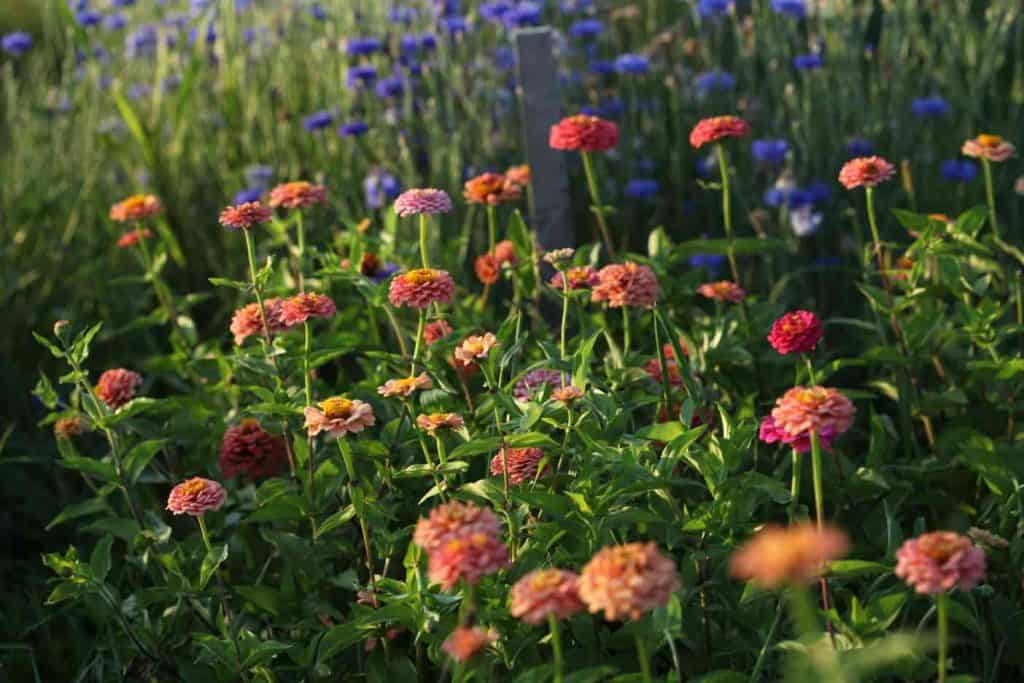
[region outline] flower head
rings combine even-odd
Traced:
[[[560,271],[555,273],[550,280],[550,285],[555,288],[560,290],[564,289],[564,283],[567,281],[569,289],[575,290],[596,287],[600,281],[600,277],[597,270],[590,265],[569,268],[563,272]]]
[[[153,237],[153,232],[148,228],[146,229],[137,229],[131,230],[122,234],[117,243],[117,246],[121,248],[128,248],[136,245],[143,239],[149,239]]]
[[[477,277],[480,282],[485,285],[494,285],[498,280],[500,272],[500,267],[495,256],[489,253],[485,253],[476,258],[474,265],[474,270]]]
[[[852,426],[856,410],[852,402],[836,389],[822,386],[808,387],[793,387],[777,400],[776,405],[771,414],[776,426],[790,436],[797,436],[814,433],[834,438],[844,433]]]
[[[514,166],[507,169],[505,173],[506,178],[511,182],[525,189],[530,184],[531,176],[530,166],[523,163],[523,165]]]
[[[459,415],[455,413],[433,413],[431,414],[422,414],[417,416],[416,421],[417,426],[422,430],[434,436],[439,429],[462,429],[465,424],[463,418]]]
[[[263,334],[263,322],[258,303],[251,303],[235,311],[230,326],[230,330],[233,335],[236,345],[242,345],[249,336],[258,336]],[[271,334],[282,332],[287,328],[282,317],[282,301],[278,298],[264,299],[264,309],[267,319],[267,325]]]
[[[109,215],[112,220],[119,222],[135,222],[160,214],[163,209],[161,202],[156,196],[139,194],[127,198],[111,206]]]
[[[522,189],[520,185],[509,180],[502,174],[494,173],[485,173],[468,180],[464,185],[463,196],[468,203],[495,206],[505,203],[515,201],[520,198]]]
[[[775,321],[767,338],[774,349],[779,353],[783,355],[794,353],[807,353],[813,351],[823,336],[824,332],[821,321],[814,313],[803,310],[799,310],[785,314]]]
[[[550,128],[549,143],[552,148],[560,150],[589,152],[598,151],[606,151],[616,146],[618,139],[618,128],[614,123],[595,116],[581,114],[563,119]]]
[[[281,302],[280,316],[283,324],[287,327],[291,327],[302,324],[313,318],[329,318],[334,316],[337,311],[336,305],[330,297],[320,294],[307,292],[295,295]]]
[[[581,572],[579,584],[580,597],[592,614],[603,610],[608,621],[637,620],[645,613],[666,604],[680,584],[675,562],[670,558],[662,554],[654,542],[646,543],[634,543],[606,547],[595,554]]]
[[[554,265],[561,262],[570,261],[573,257],[575,253],[575,249],[571,248],[560,248],[558,249],[550,250],[543,255],[543,260],[548,263]]]
[[[442,650],[457,662],[462,663],[466,662],[473,658],[477,653],[497,640],[497,634],[491,630],[487,630],[477,627],[460,627],[453,630],[451,634],[446,638],[442,645]]]
[[[54,424],[53,432],[58,439],[69,439],[82,434],[88,429],[88,422],[81,414],[77,414],[64,418],[58,419]]]
[[[507,464],[508,479],[511,484],[518,485],[522,483],[532,481],[550,469],[546,466],[544,472],[540,471],[540,463],[544,457],[544,452],[538,448],[503,448],[491,459],[490,468],[493,476],[504,476],[506,460]]]
[[[274,208],[295,209],[302,209],[310,207],[316,204],[327,204],[327,198],[326,187],[305,181],[295,181],[278,185],[271,190],[269,201],[269,206]]]
[[[419,309],[425,309],[433,303],[450,303],[454,295],[455,289],[455,283],[447,271],[425,268],[421,268],[408,271],[395,277],[390,283],[389,294],[389,300],[393,306],[407,306]]]
[[[965,141],[961,150],[964,155],[972,157],[985,159],[991,162],[1002,162],[1014,156],[1016,152],[1014,145],[997,135],[987,134],[981,134],[976,137]]]
[[[220,466],[225,478],[232,478],[243,475],[252,479],[277,475],[287,464],[287,450],[283,436],[267,433],[256,419],[245,419],[238,424],[229,428],[223,436],[220,454]]]
[[[425,188],[427,189],[411,189],[401,194],[394,202],[394,210],[402,218],[417,215],[433,215],[447,213],[451,211],[453,207],[449,196],[444,190]]]
[[[707,144],[731,137],[743,137],[750,133],[751,127],[744,119],[731,115],[727,115],[703,119],[697,123],[690,133],[690,145],[697,149]]]
[[[798,453],[808,453],[811,449],[811,438],[809,432],[802,432],[796,435],[790,434],[779,426],[771,415],[767,415],[762,420],[759,426],[759,440],[769,444],[781,443],[789,446]],[[831,442],[835,435],[834,429],[828,428],[819,434],[820,446],[827,451],[831,451]]]
[[[664,343],[662,349],[665,359],[665,366],[667,369],[667,375],[665,378],[671,386],[678,387],[682,385],[682,379],[678,362],[675,359],[675,354],[674,349],[671,343]],[[663,375],[661,357],[654,357],[647,362],[645,366],[645,371],[651,379],[660,383]],[[680,339],[680,347],[685,356],[689,354],[687,348]]]
[[[304,410],[306,428],[310,437],[314,437],[325,430],[331,437],[340,438],[349,433],[358,433],[367,427],[373,426],[376,421],[371,405],[359,400],[352,400],[341,397],[333,397],[319,403],[319,407],[307,406]]]
[[[223,226],[236,229],[247,229],[255,225],[270,222],[272,213],[270,209],[258,201],[243,203],[225,208],[220,214],[219,221]]]
[[[564,373],[551,369],[540,368],[526,373],[516,384],[513,390],[514,397],[521,401],[528,401],[535,395],[539,393],[546,387],[553,389],[568,384],[569,379]]]
[[[502,535],[501,523],[493,511],[487,508],[482,508],[473,504],[452,501],[433,508],[427,518],[420,518],[414,531],[413,542],[425,551],[431,553],[453,539],[482,533],[500,539]]]
[[[441,319],[426,324],[424,330],[424,342],[429,346],[445,338],[451,334],[453,330],[450,325],[446,320]]]
[[[142,383],[142,377],[138,373],[124,369],[118,368],[105,371],[100,377],[95,388],[96,396],[109,406],[112,410],[116,410],[133,399],[137,390]]]
[[[377,391],[381,396],[388,397],[396,397],[407,398],[417,391],[433,388],[433,383],[430,377],[424,372],[417,376],[412,376],[405,378],[387,380],[384,385],[378,387]]]
[[[894,177],[896,172],[894,166],[886,160],[877,156],[861,157],[852,159],[845,163],[839,174],[839,182],[846,188],[851,190],[860,187],[868,187],[872,188]]]
[[[514,243],[509,240],[503,240],[495,244],[493,252],[494,258],[499,266],[506,266],[504,265],[514,266],[518,261]]]
[[[215,481],[199,477],[195,477],[179,484],[173,488],[169,496],[166,509],[176,515],[185,514],[192,516],[198,516],[210,511],[218,510],[225,504],[227,493],[223,486]]]
[[[460,580],[470,584],[476,584],[485,576],[498,572],[508,565],[508,551],[504,542],[494,535],[483,532],[477,532],[450,539],[429,552],[428,574],[431,582],[440,585],[443,590],[451,590]]]
[[[528,624],[536,626],[546,622],[548,618],[565,619],[583,610],[585,606],[579,596],[579,576],[573,572],[553,568],[537,570],[529,573],[514,584],[510,593],[510,614]]]
[[[968,537],[952,532],[941,531],[928,533],[905,542],[897,552],[897,563],[895,574],[904,580],[920,594],[935,594],[948,591],[955,587],[965,590],[971,590],[986,577],[986,560],[984,552],[972,543]]]
[[[843,531],[828,526],[819,530],[814,523],[802,522],[787,528],[776,526],[766,526],[732,555],[730,566],[731,574],[736,578],[753,581],[764,588],[771,589],[786,585],[798,585],[811,582],[821,574],[824,563],[840,558],[845,555],[849,547],[849,539]]]
[[[595,302],[607,301],[610,307],[615,308],[626,306],[641,306],[649,308],[655,304],[661,292],[656,275],[649,267],[631,262],[620,264],[612,264],[604,267],[598,273],[598,283],[592,290],[591,300]]]
[[[706,298],[724,302],[738,303],[746,297],[746,292],[740,286],[733,282],[729,281],[717,281],[719,282],[706,283],[699,286],[696,292]]]
[[[551,398],[567,406],[571,406],[585,395],[582,389],[572,385],[568,385],[555,389],[552,393]]]
[[[465,364],[474,363],[477,359],[486,359],[492,348],[498,345],[498,341],[496,337],[493,333],[488,332],[482,335],[472,335],[464,340],[454,352],[454,357],[459,361]]]

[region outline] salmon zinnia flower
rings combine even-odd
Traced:
[[[723,139],[731,137],[740,137],[748,135],[751,130],[750,125],[742,118],[731,115],[727,115],[702,119],[692,130],[689,139],[691,146],[698,149],[704,145]]]
[[[555,389],[551,396],[554,400],[558,401],[567,406],[571,406],[585,395],[583,390],[577,387],[568,384],[567,386]]]
[[[337,313],[336,305],[330,297],[315,293],[301,293],[281,301],[280,317],[283,324],[287,327],[292,327],[306,322],[312,318],[331,318]]]
[[[455,413],[434,413],[418,415],[416,421],[418,427],[422,430],[434,436],[439,429],[460,429],[464,427],[464,421],[462,417]]]
[[[632,306],[652,307],[657,301],[660,294],[660,288],[655,274],[649,267],[631,262],[620,264],[611,264],[598,271],[598,283],[594,286],[591,296],[591,301],[596,302],[607,301],[609,306],[613,308]]]
[[[325,430],[332,437],[337,438],[342,437],[349,433],[358,433],[375,424],[375,418],[371,404],[358,400],[352,400],[341,397],[334,397],[321,402],[318,407],[308,406],[304,409],[305,423],[309,436],[314,437]]]
[[[603,610],[606,619],[610,621],[637,620],[645,613],[668,603],[673,593],[680,585],[675,562],[661,553],[655,543],[633,543],[607,547],[599,551],[582,570],[579,583],[579,595],[592,614]]]
[[[166,509],[176,515],[185,514],[192,516],[198,516],[210,511],[220,509],[226,501],[227,493],[223,486],[218,482],[200,477],[194,477],[174,487],[169,496]]]
[[[529,185],[531,178],[530,166],[524,164],[511,167],[506,170],[505,175],[507,179],[525,189]]]
[[[558,619],[565,619],[583,610],[584,605],[579,595],[579,576],[573,572],[552,568],[533,571],[515,583],[510,591],[510,612],[512,616],[530,625],[539,625],[545,622],[552,616]]]
[[[412,376],[405,378],[387,380],[384,385],[378,387],[377,391],[381,396],[388,397],[397,397],[407,398],[417,391],[433,388],[433,383],[430,377],[424,372],[417,376]]]
[[[424,309],[435,303],[450,303],[455,291],[455,283],[447,271],[426,268],[411,270],[397,276],[391,281],[389,289],[389,300],[393,306],[407,306],[419,309]]]
[[[136,245],[143,239],[149,239],[153,237],[152,230],[148,229],[137,229],[126,232],[118,239],[117,246],[121,248],[128,248]]]
[[[682,378],[678,362],[675,359],[675,354],[674,349],[671,343],[665,343],[662,347],[662,353],[664,354],[667,371],[666,381],[673,387],[678,387],[682,385]],[[660,383],[662,380],[662,366],[660,357],[654,357],[647,362],[644,369],[648,376],[655,381]],[[685,356],[688,354],[687,348],[680,339],[680,347]]]
[[[157,215],[162,212],[163,208],[159,199],[153,195],[136,194],[111,206],[109,213],[111,219],[118,222],[136,222]]]
[[[495,244],[493,254],[495,259],[500,266],[508,265],[513,266],[518,262],[514,243],[509,240],[502,240]]]
[[[501,522],[492,510],[469,503],[452,501],[433,508],[427,518],[420,518],[414,531],[413,542],[425,551],[431,553],[452,539],[481,533],[499,539],[502,535]]]
[[[269,206],[274,208],[295,209],[307,208],[316,204],[327,204],[326,188],[321,185],[316,185],[306,181],[295,181],[278,185],[271,190],[269,201]]]
[[[450,325],[446,320],[441,319],[426,324],[424,330],[424,342],[429,346],[451,334],[453,330]]]
[[[895,167],[885,159],[877,156],[856,158],[849,161],[842,167],[839,176],[839,182],[846,188],[850,190],[860,187],[868,187],[872,188],[894,177],[896,172]]]
[[[235,311],[230,326],[230,331],[234,335],[235,344],[241,346],[249,336],[258,336],[264,334],[263,323],[258,303],[251,303]],[[282,318],[282,301],[277,298],[264,299],[264,309],[267,319],[267,325],[271,335],[284,331],[287,327]]]
[[[468,203],[475,204],[483,204],[494,206],[518,200],[521,195],[521,186],[507,179],[503,174],[495,173],[484,173],[468,180],[464,185],[463,196]]]
[[[455,359],[467,365],[472,363],[476,360],[486,358],[489,354],[492,348],[498,344],[497,337],[492,333],[488,332],[483,335],[473,335],[464,340],[460,346],[454,350],[454,355]]]
[[[810,433],[804,432],[794,435],[787,432],[779,426],[771,415],[767,415],[762,420],[759,426],[759,439],[767,444],[782,443],[789,446],[798,453],[808,453],[811,449],[811,442]],[[831,451],[831,442],[836,434],[830,429],[826,429],[818,435],[820,444],[824,450]]]
[[[287,465],[287,452],[284,438],[265,431],[256,419],[249,418],[228,429],[223,436],[220,454],[220,465],[222,473],[228,479],[243,475],[252,479],[275,476]]]
[[[99,378],[95,391],[97,397],[109,406],[112,410],[116,410],[133,399],[138,388],[142,383],[142,377],[138,373],[124,369],[118,368],[105,371]]]
[[[473,658],[477,653],[497,640],[498,636],[494,631],[475,627],[456,627],[443,643],[441,649],[457,662],[463,663]]]
[[[522,483],[532,481],[549,470],[546,465],[544,472],[539,471],[539,466],[544,457],[544,452],[539,448],[503,448],[491,459],[490,468],[493,476],[503,476],[505,471],[505,461],[507,460],[509,482],[514,485],[518,485]]]
[[[786,313],[774,322],[770,333],[767,338],[771,345],[779,354],[806,353],[813,351],[823,336],[824,331],[820,319],[814,313],[802,310]]]
[[[492,534],[479,532],[464,536],[460,536],[447,541],[429,553],[428,574],[431,582],[440,585],[443,590],[450,590],[460,581],[475,585],[485,576],[498,572],[508,565],[508,551],[504,542]]]
[[[822,386],[808,387],[793,387],[777,400],[776,405],[771,414],[776,426],[792,436],[815,433],[819,435],[831,435],[827,438],[834,438],[846,432],[853,424],[856,409],[852,402],[836,389]]]
[[[746,296],[745,290],[735,283],[730,281],[720,281],[716,282],[703,284],[698,287],[697,293],[706,298],[724,302],[737,303],[741,302]]]
[[[752,581],[765,589],[773,589],[785,585],[798,585],[812,582],[821,575],[824,563],[844,557],[849,547],[849,539],[843,531],[828,526],[819,530],[814,523],[804,522],[786,528],[768,525],[732,555],[729,572],[736,578]]]
[[[925,534],[905,542],[897,552],[896,576],[902,578],[920,594],[935,594],[948,591],[955,587],[965,590],[971,590],[986,577],[986,560],[984,551],[973,544],[968,537],[952,532],[939,531]]]
[[[476,258],[474,265],[474,270],[477,277],[481,284],[488,285],[494,285],[498,280],[500,272],[500,267],[496,258],[492,254],[486,253]]]
[[[62,439],[69,439],[80,435],[85,432],[88,427],[88,423],[83,416],[77,414],[66,418],[58,419],[54,424],[53,430],[56,437]]]
[[[614,123],[595,116],[581,114],[562,119],[559,123],[551,127],[549,137],[549,144],[553,149],[585,152],[606,151],[616,146],[618,139],[618,128]]]
[[[573,290],[587,288],[593,288],[601,281],[597,270],[588,265],[568,268],[564,273],[560,271],[555,273],[550,280],[550,285],[555,288],[560,290],[564,288],[564,279],[567,279],[569,289]]]
[[[255,225],[270,222],[272,217],[271,209],[258,202],[248,202],[225,208],[219,216],[219,221],[223,226],[235,229],[247,229]]]
[[[963,143],[962,152],[966,156],[985,159],[991,162],[1002,162],[1014,156],[1016,151],[1014,145],[997,135],[982,134]]]
[[[443,190],[428,188],[423,189],[411,189],[401,194],[394,202],[394,210],[402,218],[416,215],[433,215],[447,213],[451,211],[453,207],[449,195]]]

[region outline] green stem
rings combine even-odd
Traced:
[[[819,437],[815,431],[811,431],[811,440],[812,472],[817,526],[819,530],[823,529],[825,524],[824,500],[822,476],[821,449]]]
[[[306,404],[308,406],[312,405],[312,394],[310,370],[311,331],[311,327],[308,321],[303,323],[304,329],[304,345],[303,349],[304,355],[304,388]]]
[[[414,349],[410,372],[410,376],[415,375],[417,362],[418,362],[423,344],[423,340],[425,327],[426,309],[420,309],[418,315],[418,323]]]
[[[348,477],[349,497],[356,512],[356,516],[359,522],[365,553],[365,562],[368,573],[369,583],[373,596],[373,602],[376,606],[376,590],[375,571],[370,536],[367,525],[360,511],[361,504],[358,505],[354,494],[357,484],[356,472],[351,447],[343,436],[336,440],[345,466]]]
[[[297,212],[296,224],[297,228],[297,279],[300,292],[304,292],[304,272],[306,244],[304,224],[302,210]]]
[[[419,214],[419,242],[422,265],[423,268],[429,268],[428,250],[427,243],[427,218],[425,214]]]
[[[651,683],[652,679],[651,674],[650,657],[647,650],[647,647],[642,635],[638,633],[635,637],[636,648],[638,658],[641,668],[643,683]]]
[[[398,343],[402,357],[407,358],[410,356],[404,331],[400,323],[389,306],[385,305],[383,309]]]
[[[203,515],[196,516],[202,539],[208,554],[212,552],[212,548],[207,527]]]
[[[795,517],[797,508],[799,504],[799,500],[801,489],[802,469],[801,454],[794,449],[792,453],[791,492],[791,522]]]
[[[791,615],[797,627],[798,632],[802,637],[811,636],[820,633],[820,627],[815,612],[815,608],[808,592],[803,586],[793,586],[788,589],[787,594],[790,604]]]
[[[988,159],[982,158],[982,163],[984,174],[988,207],[993,233],[997,239],[1000,238],[995,201],[993,177],[991,163]]]
[[[563,302],[560,331],[560,354],[562,362],[566,361],[567,355],[566,347],[567,331],[567,325],[569,302],[569,285],[567,273],[559,268],[562,278],[562,286]]]
[[[551,636],[551,640],[554,663],[553,661],[554,672],[553,683],[562,683],[562,675],[564,667],[562,645],[559,625],[557,619],[554,615],[549,615],[548,620],[549,629]]]
[[[631,342],[631,333],[629,311],[629,306],[622,306],[623,324],[623,333],[624,337],[623,342],[623,356],[624,362],[627,362],[628,356],[630,352]]]
[[[592,160],[589,152],[583,151],[581,155],[587,183],[591,199],[593,203],[592,209],[596,216],[603,241],[611,259],[615,259],[615,250],[611,238],[604,211],[604,206],[596,179]]]
[[[724,223],[727,241],[727,257],[729,262],[733,280],[737,285],[741,285],[738,268],[736,262],[734,248],[734,238],[731,212],[730,185],[728,167],[723,144],[716,144],[716,151],[722,187],[722,206]]]
[[[807,354],[803,354],[803,358],[807,368],[809,377],[809,383],[812,387],[817,385],[816,374],[812,363],[810,358]]]
[[[656,307],[652,309],[652,319],[654,330],[654,338],[660,365],[660,382],[666,414],[670,419],[674,419],[671,415],[672,409],[670,396],[669,373],[669,369],[666,356],[660,336],[658,317]]]
[[[488,254],[493,256],[495,252],[496,240],[496,234],[497,230],[496,225],[496,210],[494,206],[488,205],[487,204],[486,211],[488,230]]]
[[[784,601],[779,600],[774,618],[762,647],[760,650],[748,683],[759,683],[761,676],[761,672],[776,631],[783,615]]]
[[[947,593],[938,593],[936,596],[936,605],[939,641],[938,646],[938,663],[937,665],[938,683],[945,683],[946,679],[946,675],[948,651],[948,641],[949,637],[948,628],[948,605],[949,597]]]

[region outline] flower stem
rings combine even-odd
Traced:
[[[790,517],[792,521],[796,514],[801,490],[802,468],[801,455],[795,448],[792,452],[791,494],[791,508]]]
[[[310,323],[306,320],[303,324],[304,330],[304,345],[303,349],[304,355],[304,388],[306,405],[312,405],[312,393],[310,371],[311,328]]]
[[[198,515],[196,517],[204,545],[208,553],[212,552],[212,548],[207,527],[203,515]]]
[[[651,683],[651,673],[650,658],[647,651],[647,647],[642,635],[638,633],[635,637],[636,648],[638,658],[641,668],[643,683]]]
[[[623,324],[623,358],[625,362],[630,352],[631,342],[631,333],[629,313],[629,306],[622,306]]]
[[[360,509],[362,505],[361,497],[357,504],[355,493],[357,485],[356,472],[351,447],[343,436],[336,440],[345,465],[348,477],[349,497],[354,507],[361,531],[365,554],[365,561],[368,572],[369,582],[373,596],[373,602],[376,606],[376,590],[375,573],[370,536],[367,525]]]
[[[419,214],[419,242],[422,265],[423,268],[430,268],[429,264],[427,242],[427,218],[425,214]]]
[[[736,284],[742,286],[740,279],[735,257],[733,228],[731,214],[730,183],[727,162],[724,147],[720,144],[716,144],[716,151],[722,187],[722,203],[723,217],[727,241],[727,255],[733,279]]]
[[[660,383],[662,391],[665,410],[668,417],[672,420],[672,409],[670,397],[669,374],[669,369],[665,352],[660,337],[658,317],[656,306],[652,310],[652,319],[654,330],[654,339],[658,355],[660,367],[659,366]]]
[[[562,646],[560,631],[557,619],[554,615],[549,615],[548,622],[551,638],[554,662],[553,663],[554,672],[553,683],[562,683],[562,673],[564,668]]]
[[[560,332],[560,356],[563,363],[566,359],[567,355],[566,347],[567,329],[567,325],[569,302],[569,285],[567,273],[559,269],[562,276],[562,286],[563,302]]]
[[[587,183],[591,199],[593,203],[592,209],[596,216],[605,246],[608,252],[610,258],[614,259],[616,254],[611,238],[604,211],[604,205],[601,198],[599,188],[597,183],[592,160],[589,152],[583,151],[581,155]]]
[[[414,376],[416,369],[416,365],[420,357],[423,341],[425,327],[426,309],[420,309],[418,315],[418,323],[414,349],[410,372],[410,376]]]
[[[297,280],[300,293],[305,291],[304,282],[304,268],[306,244],[304,223],[302,211],[300,209],[296,214],[297,238]]]
[[[824,500],[822,476],[821,451],[819,436],[816,431],[811,431],[811,440],[812,472],[817,526],[819,530],[823,528],[825,523]]]
[[[989,211],[990,220],[993,232],[996,238],[1000,238],[1000,234],[996,211],[993,178],[991,163],[988,159],[982,158],[982,163],[984,174],[987,200]]]
[[[948,605],[949,597],[947,593],[938,593],[936,596],[936,605],[939,641],[938,646],[938,683],[945,683],[946,679],[946,675],[948,651]]]

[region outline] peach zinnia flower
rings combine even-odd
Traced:
[[[465,200],[472,204],[485,204],[491,206],[496,206],[501,204],[518,200],[521,195],[521,186],[510,181],[502,174],[496,173],[485,173],[465,181],[463,195]]]
[[[550,616],[560,619],[565,619],[583,610],[585,606],[579,596],[579,576],[573,572],[552,568],[533,571],[522,578],[513,585],[510,594],[510,612],[512,616],[528,624],[536,626],[546,622]]]
[[[808,387],[793,387],[777,400],[776,405],[771,414],[777,426],[792,436],[815,433],[819,435],[827,434],[831,438],[838,437],[847,431],[853,424],[856,409],[852,402],[836,389],[820,386]]]
[[[488,508],[483,508],[470,503],[463,503],[459,501],[452,501],[433,508],[427,518],[420,518],[414,531],[413,542],[425,551],[431,553],[453,539],[482,533],[497,538],[502,537],[502,524],[493,511]]]
[[[704,145],[723,139],[731,137],[740,137],[748,135],[751,130],[750,125],[742,118],[731,115],[725,115],[703,119],[695,125],[690,134],[689,139],[691,146],[698,149]]]
[[[678,362],[675,359],[674,350],[671,343],[664,343],[662,349],[665,359],[665,364],[667,371],[665,378],[671,387],[678,387],[682,385],[682,378]],[[660,357],[654,357],[647,361],[644,368],[647,375],[656,382],[661,382],[663,374],[662,369],[662,365]],[[681,349],[686,353],[686,347],[681,344]]]
[[[332,437],[337,438],[342,437],[349,433],[358,433],[375,424],[375,417],[371,405],[359,400],[352,400],[341,397],[332,397],[320,403],[319,408],[312,406],[307,406],[304,410],[306,428],[310,437],[315,437],[324,430]]]
[[[849,161],[842,167],[839,176],[839,182],[847,189],[851,190],[860,187],[868,187],[872,188],[894,177],[896,172],[895,167],[885,159],[877,156],[856,158]]]
[[[594,286],[591,296],[593,302],[607,301],[610,307],[636,306],[651,307],[656,303],[660,293],[660,288],[655,274],[649,267],[631,262],[620,264],[612,264],[604,267],[598,273],[598,283]]]
[[[460,580],[470,584],[476,584],[485,576],[495,573],[506,567],[509,561],[507,547],[503,541],[489,533],[477,532],[469,535],[457,537],[447,541],[429,552],[428,575],[431,582],[440,585],[443,590],[451,590]]]
[[[608,621],[637,620],[645,613],[668,603],[673,593],[680,585],[675,562],[661,553],[654,542],[609,546],[596,553],[583,569],[580,576],[579,589],[580,596],[592,614],[603,610]]]
[[[325,295],[314,293],[300,293],[282,301],[281,306],[281,320],[286,327],[293,327],[306,322],[312,318],[329,318],[334,316],[337,311],[336,306],[332,299]]]
[[[416,421],[418,427],[422,430],[434,436],[439,429],[460,429],[464,427],[464,421],[462,417],[455,413],[434,413],[418,415]]]
[[[585,395],[583,390],[572,385],[568,385],[556,389],[551,393],[551,398],[562,403],[567,406],[571,406]]]
[[[449,655],[455,662],[465,663],[474,657],[477,653],[497,640],[498,636],[493,630],[487,630],[477,627],[460,627],[453,630],[451,634],[446,638],[441,647],[442,651]]]
[[[780,354],[784,355],[794,353],[808,353],[814,350],[824,333],[821,321],[814,313],[802,310],[787,313],[775,321],[767,338],[774,349]]]
[[[249,336],[260,336],[264,332],[262,319],[258,303],[251,303],[235,311],[230,326],[230,331],[234,335],[235,344],[241,346]],[[267,317],[267,325],[271,335],[284,331],[287,327],[282,318],[282,301],[277,298],[264,299],[264,311]]]
[[[580,114],[568,117],[551,127],[549,137],[549,144],[551,148],[560,150],[589,152],[600,151],[606,151],[616,146],[618,139],[618,128],[613,122],[594,116]]]
[[[505,175],[507,179],[525,189],[529,185],[531,178],[530,165],[523,164],[523,165],[512,166],[506,170]]]
[[[153,232],[149,228],[145,229],[136,229],[123,233],[117,242],[117,246],[121,248],[128,248],[136,245],[143,239],[149,239],[153,237]]]
[[[450,325],[446,320],[441,319],[426,324],[424,330],[424,342],[429,346],[445,338],[452,333],[453,330]]]
[[[955,587],[965,590],[971,590],[986,577],[986,560],[984,552],[972,543],[968,537],[952,532],[940,532],[927,533],[905,542],[897,552],[896,576],[902,578],[920,594],[935,594],[948,591]]]
[[[825,563],[843,557],[849,548],[849,539],[843,531],[829,526],[819,530],[815,524],[803,521],[788,528],[770,525],[765,527],[733,554],[730,563],[730,573],[736,578],[752,581],[765,589],[773,589],[785,585],[798,585],[812,582],[821,575]]]
[[[698,287],[697,293],[706,298],[724,302],[737,303],[741,302],[746,296],[746,292],[740,286],[733,282],[729,281],[720,281],[716,282],[703,284]]]
[[[475,260],[474,269],[476,275],[481,284],[488,285],[494,285],[498,280],[500,272],[500,267],[496,258],[492,254],[486,253],[481,255]]]
[[[407,306],[419,309],[424,309],[435,303],[450,303],[454,295],[455,289],[455,283],[447,271],[425,268],[411,270],[397,276],[391,281],[389,289],[389,300],[393,306]]]
[[[394,202],[394,210],[402,218],[416,215],[433,215],[451,212],[453,206],[449,195],[443,190],[428,188],[412,189],[401,194]]]
[[[563,282],[563,278],[567,278],[569,289],[573,290],[594,287],[601,281],[597,270],[588,265],[568,268],[564,273],[560,271],[555,273],[550,280],[550,285],[555,288],[560,290],[564,288]]]
[[[159,199],[153,195],[136,194],[111,206],[109,213],[111,219],[118,222],[136,222],[157,215],[162,212],[163,208]]]
[[[176,515],[185,514],[192,516],[198,516],[210,511],[218,510],[225,504],[227,493],[223,486],[218,482],[200,477],[194,477],[175,486],[169,495],[166,509]]]
[[[473,335],[464,340],[460,346],[454,350],[454,358],[466,365],[473,363],[478,359],[485,359],[489,354],[492,348],[498,344],[498,340],[493,333],[488,332],[483,335]]]
[[[235,229],[247,229],[255,225],[270,222],[272,217],[271,209],[258,202],[248,202],[225,208],[219,216],[219,221],[223,226]]]
[[[514,243],[509,240],[503,240],[495,244],[493,254],[495,259],[500,266],[510,265],[513,266],[518,262]]]
[[[407,398],[417,391],[433,388],[433,383],[430,377],[424,372],[417,376],[412,376],[405,378],[387,380],[384,385],[378,387],[377,391],[381,396],[388,397],[396,397]]]
[[[321,185],[316,185],[306,181],[295,181],[278,185],[271,190],[268,205],[273,208],[296,209],[307,208],[316,204],[327,204],[326,188]]]
[[[256,419],[249,418],[228,429],[223,436],[220,454],[220,466],[225,478],[232,478],[243,475],[252,479],[274,476],[282,470],[288,462],[286,445],[283,436],[267,433]]]
[[[1014,156],[1016,151],[1014,145],[997,135],[983,134],[964,142],[962,149],[962,153],[967,156],[985,159],[992,162],[1002,162]]]
[[[505,471],[505,461],[507,460],[509,482],[514,485],[518,485],[524,482],[532,481],[545,472],[539,472],[539,466],[544,457],[544,452],[539,448],[531,447],[527,448],[503,448],[491,459],[490,468],[493,476],[503,476]],[[546,465],[545,473],[550,469]]]
[[[118,368],[105,371],[99,378],[95,390],[97,397],[109,406],[112,410],[116,410],[133,399],[138,388],[142,383],[142,377],[138,373],[124,369]]]

